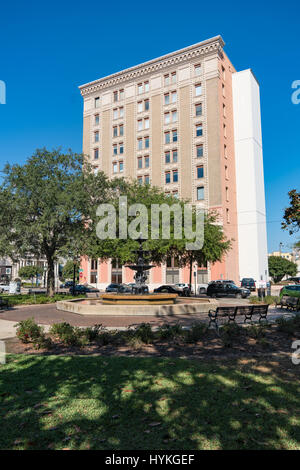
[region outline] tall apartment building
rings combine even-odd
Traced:
[[[223,50],[224,41],[218,36],[81,86],[80,90],[84,101],[83,134],[83,151],[97,171],[102,169],[109,177],[120,176],[137,178],[140,182],[160,186],[165,192],[190,201],[206,209],[212,209],[218,212],[227,237],[232,240],[232,248],[222,261],[209,266],[193,267],[198,283],[222,278],[237,281],[242,277],[267,278],[267,252],[263,168],[260,121],[259,86],[250,69],[238,73]],[[86,259],[82,260],[81,280],[102,288],[110,282],[132,282],[132,272],[114,260],[104,262]],[[150,287],[164,283],[189,282],[189,269],[178,269],[175,259],[170,259],[166,264],[150,270]]]

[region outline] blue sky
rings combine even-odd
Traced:
[[[6,161],[22,163],[39,147],[45,146],[50,149],[59,146],[81,152],[82,140],[82,101],[77,86],[87,82],[219,34],[224,38],[226,51],[237,70],[252,68],[261,85],[261,100],[268,239],[269,251],[277,250],[281,241],[284,245],[282,250],[287,251],[296,238],[281,230],[280,225],[284,208],[288,203],[287,191],[299,187],[300,175],[299,157],[300,105],[291,104],[292,81],[300,79],[300,53],[299,32],[300,2],[287,0],[283,3],[278,1],[227,2],[216,0],[212,2],[184,1],[121,2],[117,0],[113,2],[89,1],[81,2],[52,0],[52,2],[22,1],[8,2],[0,7],[0,80],[5,81],[7,88],[7,105],[0,105],[0,169]]]

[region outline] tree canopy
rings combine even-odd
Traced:
[[[283,278],[286,275],[291,276],[295,276],[297,273],[297,267],[296,263],[294,263],[280,256],[270,256],[268,259],[269,273],[270,275],[273,279],[275,283],[280,282]]]
[[[285,209],[283,218],[285,222],[282,222],[282,228],[288,230],[291,235],[299,231],[300,227],[300,193],[295,188],[288,193],[290,200],[290,206]]]

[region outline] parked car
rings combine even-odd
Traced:
[[[287,281],[292,282],[296,284],[300,284],[300,277],[290,277],[292,278],[288,278]]]
[[[7,292],[8,294],[9,290],[9,285],[3,284],[1,284],[0,287],[0,293]]]
[[[250,291],[249,289],[241,288],[237,287],[235,284],[227,282],[211,282],[208,286],[207,291],[207,295],[210,297],[228,297],[232,296],[238,298],[246,298],[250,295]]]
[[[250,291],[254,291],[256,290],[256,286],[255,281],[253,278],[243,278],[241,281],[241,287],[249,289]]]
[[[98,293],[100,292],[99,289],[90,286],[82,285],[75,285],[75,287],[71,286],[68,291],[72,294],[77,294],[94,293]]]
[[[66,281],[65,283],[60,285],[60,288],[67,288],[72,287],[74,283],[72,282],[74,281]]]
[[[283,296],[287,296],[300,298],[300,285],[286,285],[288,286],[284,286],[280,291],[280,300]]]
[[[185,288],[184,289],[180,289],[177,287],[170,285],[163,285],[156,288],[155,288],[153,292],[156,293],[174,293],[179,295],[180,296],[189,296],[190,294],[190,293],[189,289]]]
[[[194,291],[193,286],[192,286],[188,283],[177,283],[173,285],[175,286],[174,287],[179,289],[181,290],[186,289],[190,290],[190,293],[194,293]]]
[[[122,284],[112,283],[108,285],[105,290],[108,293],[126,293],[132,292],[132,288],[130,285]]]

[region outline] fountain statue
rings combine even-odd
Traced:
[[[147,294],[149,291],[148,286],[145,284],[148,278],[147,271],[148,271],[155,266],[148,264],[146,259],[149,255],[150,251],[143,250],[142,245],[146,240],[140,236],[137,240],[139,242],[139,246],[138,250],[133,251],[137,254],[137,263],[134,265],[129,265],[125,266],[136,272],[134,276],[135,284],[132,289],[132,294]]]

